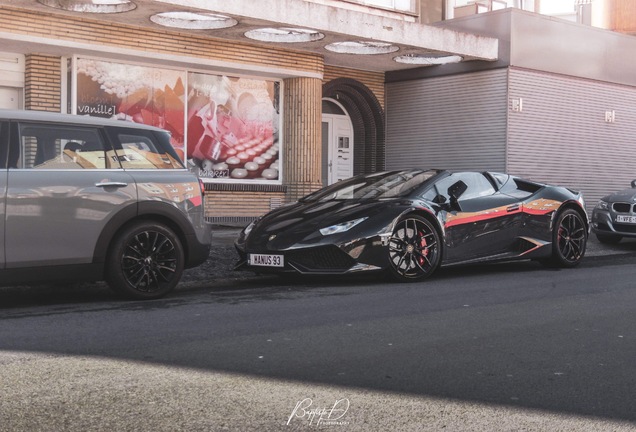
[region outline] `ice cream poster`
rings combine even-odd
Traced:
[[[184,114],[185,96],[185,72],[181,71],[79,58],[77,62],[77,114],[122,119],[159,127],[168,130],[171,135],[171,143],[181,158],[185,157],[185,118]]]
[[[239,180],[261,180],[278,181],[280,173],[278,132],[279,120],[278,104],[279,92],[279,83],[273,81],[195,73],[190,72],[188,76],[187,115],[187,136],[188,146],[187,155],[189,163],[201,178],[223,178]]]

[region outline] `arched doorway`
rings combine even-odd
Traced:
[[[384,111],[376,96],[369,88],[359,81],[348,78],[337,78],[323,85],[323,100],[333,101],[343,110],[350,119],[353,130],[353,175],[376,172],[385,169],[385,130]]]
[[[353,176],[354,146],[354,139],[353,126],[350,118],[342,105],[335,100],[327,98],[323,98],[322,107],[322,173],[323,185],[326,186],[347,178]]]

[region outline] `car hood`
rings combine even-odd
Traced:
[[[603,201],[610,202],[633,202],[636,198],[636,189],[632,188],[629,188],[606,196],[602,198]]]
[[[373,226],[382,225],[384,220],[388,224],[394,212],[386,210],[406,203],[400,200],[374,201],[341,200],[343,201],[335,201],[304,203],[301,202],[275,210],[269,213],[256,223],[248,237],[247,242],[248,246],[262,248],[267,244],[269,248],[283,249],[303,244],[330,243],[341,235],[328,236],[328,240],[318,230],[337,224],[364,217],[374,220]]]

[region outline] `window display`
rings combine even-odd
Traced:
[[[140,66],[79,58],[77,62],[77,105],[76,114],[127,120],[163,128],[171,133],[171,143],[180,156],[184,157],[184,128],[185,74],[181,71]]]
[[[210,74],[117,63],[92,59],[76,58],[76,114],[126,120],[160,127],[170,132],[172,145],[191,170],[208,182],[220,179],[240,181],[280,181],[279,107],[280,83],[276,81]]]
[[[188,157],[193,166],[197,167],[199,175],[204,178],[221,178],[275,180],[279,180],[278,105],[279,87],[278,82],[194,73],[188,73]]]

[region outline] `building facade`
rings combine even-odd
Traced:
[[[582,188],[592,202],[604,190],[623,185],[631,173],[596,185],[573,167],[577,164],[594,171],[591,160],[581,161],[581,154],[592,155],[595,142],[604,143],[609,135],[617,147],[604,169],[616,166],[624,149],[618,143],[629,131],[630,108],[616,103],[633,89],[633,67],[628,63],[631,38],[575,23],[594,11],[596,24],[629,33],[626,17],[629,8],[618,0],[573,1],[573,23],[532,14],[551,2],[535,0],[271,0],[232,0],[0,0],[0,108],[32,109],[116,118],[161,126],[172,133],[174,147],[205,182],[207,215],[213,223],[242,223],[323,186],[355,174],[409,165],[506,171]],[[589,130],[592,120],[582,120],[575,130],[573,121],[584,108],[601,112],[602,129]],[[562,144],[592,139],[578,148]],[[562,147],[561,155],[545,152]],[[548,162],[537,158],[550,154]]]
[[[252,0],[116,0],[112,1],[76,0],[0,0],[0,108],[43,110],[115,118],[160,126],[170,131],[174,148],[206,184],[206,212],[211,221],[242,223],[339,179],[384,168],[386,155],[384,75],[389,70],[413,68],[418,65],[395,60],[397,56],[431,58],[459,56],[467,61],[496,59],[497,40],[424,25],[420,19],[436,20],[440,10],[418,0],[379,2],[318,0],[262,0],[256,6]]]

